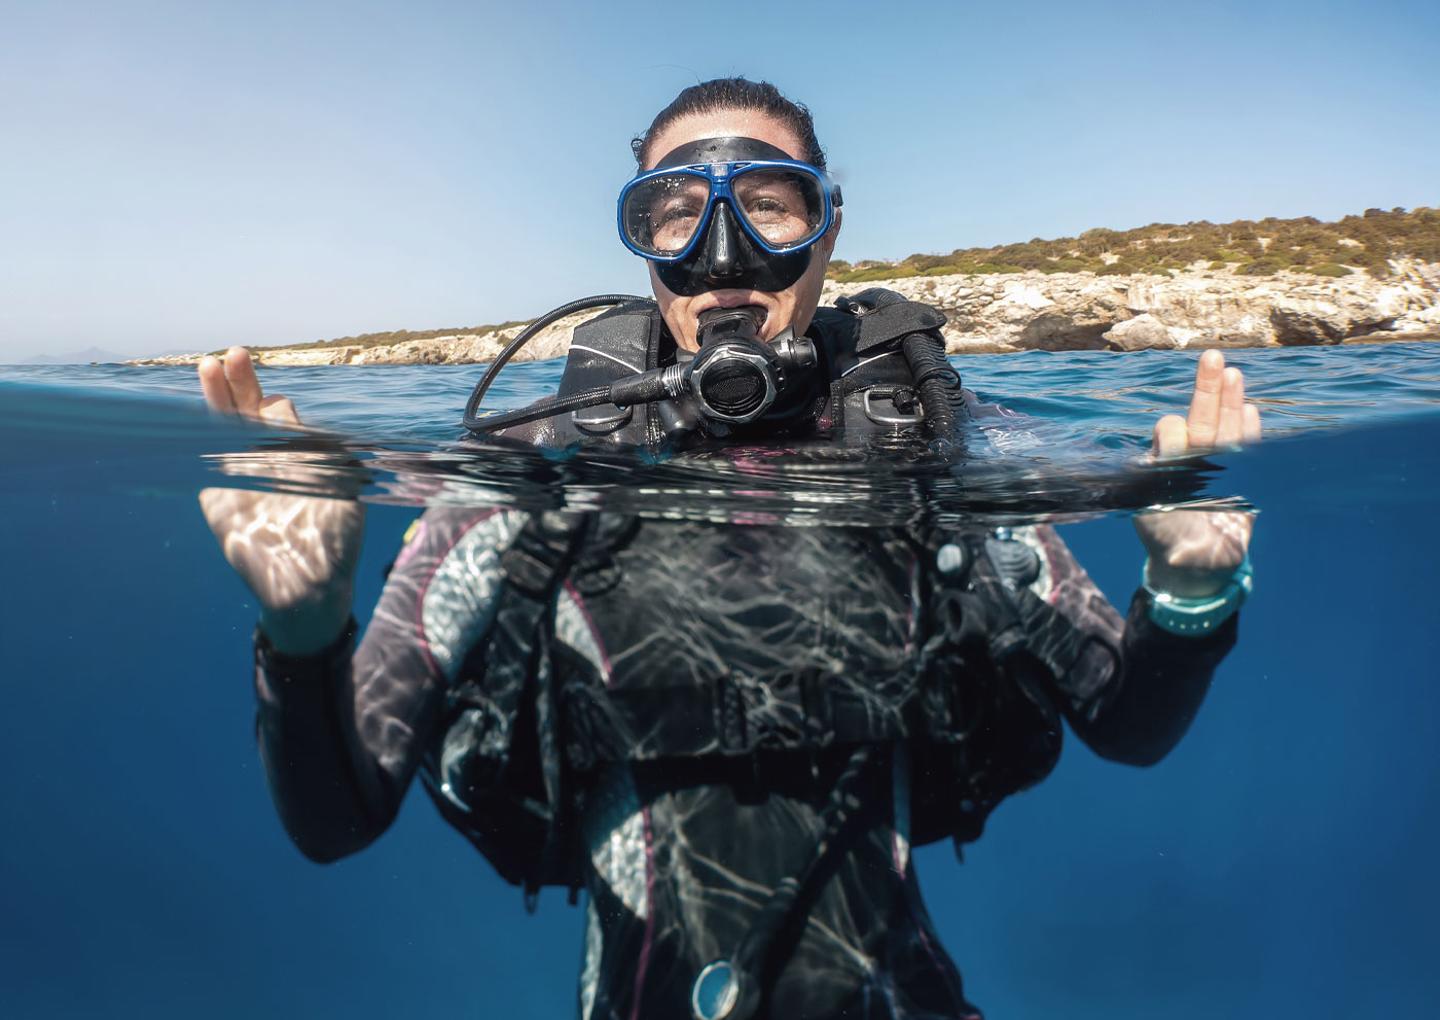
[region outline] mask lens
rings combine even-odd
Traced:
[[[707,179],[685,174],[657,176],[638,184],[628,192],[623,208],[623,219],[629,240],[642,250],[660,256],[672,256],[684,250],[701,225],[709,193],[709,185]]]
[[[741,212],[749,224],[768,246],[779,251],[806,244],[814,240],[824,224],[825,206],[822,182],[818,178],[805,172],[778,168],[761,168],[737,174],[732,183],[732,188]]]

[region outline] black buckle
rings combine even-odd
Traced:
[[[569,557],[568,543],[573,540],[573,531],[566,531],[564,527],[548,527],[551,533],[546,535],[547,525],[553,525],[542,515],[533,519],[524,526],[511,546],[500,557],[501,568],[507,582],[521,592],[532,597],[541,597],[551,591]]]
[[[526,549],[518,543],[501,555],[501,567],[506,581],[522,593],[532,597],[539,597],[548,590],[550,581],[556,571],[554,564]]]

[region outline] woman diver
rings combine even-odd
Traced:
[[[1142,765],[1158,760],[1181,738],[1237,632],[1237,609],[1248,589],[1249,515],[1181,510],[1135,517],[1149,566],[1125,618],[1114,611],[1049,527],[931,533],[923,529],[763,528],[433,506],[412,528],[359,643],[350,602],[364,519],[360,503],[218,489],[201,493],[202,508],[228,559],[260,600],[255,669],[261,751],[280,818],[304,854],[325,862],[362,849],[387,828],[417,771],[440,811],[516,884],[584,887],[588,920],[579,1007],[582,1018],[977,1017],[923,907],[909,846],[942,838],[975,839],[996,802],[1049,773],[1058,755],[1062,718],[1101,756]],[[836,310],[816,308],[842,215],[808,112],[765,84],[727,78],[687,88],[633,145],[639,170],[621,196],[622,239],[648,262],[655,303],[625,305],[578,330],[561,393],[602,393],[506,429],[530,442],[738,440],[753,444],[774,435],[845,438],[901,419],[937,421],[967,403],[934,356],[936,313],[873,291]],[[1188,416],[1166,415],[1154,427],[1154,453],[1163,458],[1258,440],[1260,424],[1239,372],[1210,351],[1201,357]],[[238,348],[198,368],[210,407],[282,424],[299,421],[289,400],[262,394],[248,353]]]

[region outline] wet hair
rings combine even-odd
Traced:
[[[633,139],[631,145],[639,169],[644,169],[649,161],[648,149],[651,140],[673,123],[685,117],[735,110],[760,112],[790,127],[801,144],[803,160],[822,169],[826,167],[825,154],[816,137],[812,115],[804,105],[789,100],[768,82],[754,82],[742,77],[712,79],[686,88],[669,105],[659,112],[647,130]]]

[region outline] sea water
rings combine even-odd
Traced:
[[[797,527],[891,522],[915,514],[991,521],[1051,519],[1113,603],[1127,606],[1144,558],[1128,513],[1160,497],[1255,507],[1255,593],[1242,612],[1239,637],[1186,739],[1159,765],[1141,770],[1103,762],[1072,737],[1053,776],[1003,804],[960,864],[948,843],[920,849],[916,863],[929,907],[974,999],[993,1018],[1421,1016],[1440,1001],[1440,871],[1440,615],[1435,590],[1440,558],[1440,345],[1416,344],[1234,353],[1268,426],[1260,447],[1170,469],[1136,468],[1157,414],[1184,409],[1194,354],[1031,354],[962,360],[967,386],[1028,416],[976,442],[966,462],[939,474],[912,463],[668,463],[550,458],[457,448],[459,411],[478,368],[400,367],[262,370],[266,390],[289,395],[318,432],[272,432],[204,413],[190,369],[0,368],[0,773],[0,1017],[572,1017],[583,919],[558,893],[544,895],[537,914],[417,795],[376,845],[333,866],[311,865],[289,844],[271,808],[253,742],[250,645],[256,605],[221,557],[195,503],[198,488],[220,484],[359,493],[371,503],[356,606],[363,623],[404,529],[428,502],[486,500],[534,508],[564,504]],[[503,373],[491,404],[516,407],[555,388],[557,363],[519,364]],[[308,475],[276,468],[308,455]]]

